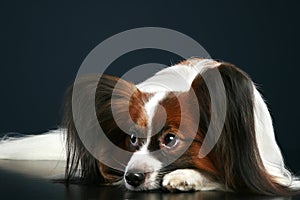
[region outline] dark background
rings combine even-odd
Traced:
[[[266,98],[274,119],[274,124],[278,140],[287,161],[287,165],[295,172],[300,172],[299,139],[300,141],[299,124],[300,103],[299,90],[299,21],[298,6],[295,1],[180,1],[143,2],[130,0],[132,1],[109,2],[89,1],[83,3],[52,1],[8,1],[0,3],[0,17],[1,25],[0,41],[1,60],[0,75],[0,133],[13,132],[34,133],[57,127],[61,118],[61,106],[63,94],[68,85],[71,84],[82,61],[93,48],[108,37],[125,30],[133,28],[149,26],[163,27],[176,30],[188,35],[200,43],[210,54],[213,58],[227,61],[235,64],[248,73],[261,87]],[[145,51],[123,56],[112,70],[117,75],[124,71],[124,67],[151,62],[170,64],[178,61],[178,57],[165,52],[155,51]]]

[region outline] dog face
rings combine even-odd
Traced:
[[[185,92],[157,92],[148,97],[148,100],[144,106],[147,122],[139,125],[146,125],[141,134],[138,129],[134,129],[128,138],[131,148],[136,148],[136,151],[131,158],[126,167],[124,179],[125,185],[129,190],[143,190],[156,189],[161,187],[163,175],[178,169],[191,169],[196,168],[205,172],[205,175],[209,174],[216,175],[216,170],[209,157],[210,156],[200,159],[198,154],[208,126],[210,116],[209,107],[204,108],[210,100],[208,91],[201,76],[197,77],[192,85],[197,85],[198,90],[204,90],[199,98],[193,98],[194,87]],[[178,158],[166,167],[162,167],[162,163],[171,158]],[[161,155],[156,156],[150,152],[161,151]],[[201,108],[199,127],[197,117]],[[143,138],[136,137],[136,135],[143,135]],[[198,84],[204,84],[201,86]],[[202,101],[200,103],[198,99]],[[136,109],[134,106],[132,109]],[[136,118],[134,121],[138,121]]]
[[[123,183],[128,190],[149,190],[163,188],[170,190],[207,190],[211,189],[234,190],[267,194],[284,193],[287,189],[284,184],[274,177],[283,178],[282,172],[276,174],[269,170],[266,162],[261,138],[275,141],[272,128],[266,136],[258,135],[263,125],[272,127],[270,117],[263,101],[250,78],[242,71],[230,64],[204,59],[191,59],[161,71],[144,82],[136,85],[115,77],[102,75],[98,85],[95,100],[97,117],[100,125],[109,140],[119,148],[133,153],[124,166],[124,173],[105,165],[96,159],[86,150],[79,137],[72,118],[72,111],[68,103],[65,111],[66,115],[63,125],[67,128],[67,173],[66,180],[70,182],[78,169],[79,163],[82,170],[81,181],[103,183]],[[220,106],[226,105],[226,116],[220,135],[214,146],[204,158],[199,156],[200,148],[209,148],[204,144],[205,138],[211,139],[218,130],[211,120],[213,114],[211,93],[218,91],[219,85],[213,83],[213,90],[208,90],[207,81],[214,83],[215,77],[209,74],[214,70],[219,70],[225,89],[225,102],[216,102]],[[274,152],[280,160],[281,154],[277,150],[277,145],[274,141],[270,146],[275,146]],[[99,156],[108,157],[115,157],[114,152],[103,153]],[[94,79],[87,79],[87,86],[90,82],[99,81],[99,76]],[[82,97],[86,97],[85,93],[89,91],[84,85]],[[212,135],[206,135],[210,126],[212,127]]]

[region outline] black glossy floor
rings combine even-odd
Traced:
[[[144,192],[135,192],[127,191],[123,188],[119,187],[104,187],[92,186],[72,185],[68,187],[60,183],[53,183],[44,179],[35,177],[28,173],[12,171],[4,167],[0,168],[0,189],[1,199],[73,199],[84,199],[95,200],[93,199],[101,200],[132,199],[155,200],[175,200],[179,199],[190,200],[195,199],[199,200],[222,199],[271,199],[277,200],[290,199],[300,199],[300,195],[292,197],[277,197],[255,196],[243,196],[230,193],[214,192],[202,192],[180,193],[169,193],[160,191]],[[28,165],[24,163],[24,169],[28,167]]]

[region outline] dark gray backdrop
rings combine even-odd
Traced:
[[[0,92],[0,133],[10,132],[35,133],[55,127],[59,124],[61,116],[61,102],[64,91],[73,80],[78,69],[85,56],[98,44],[109,36],[128,29],[147,26],[156,26],[174,29],[186,34],[198,41],[210,54],[213,58],[232,62],[250,74],[254,81],[260,84],[272,113],[278,140],[288,164],[295,172],[300,171],[299,118],[300,109],[299,102],[299,50],[299,16],[296,1],[205,1],[151,1],[145,2],[133,0],[107,3],[98,1],[82,3],[53,1],[23,1],[1,2],[0,11],[1,30],[0,37],[1,43]],[[172,54],[156,50],[144,50],[130,53],[121,57],[109,68],[108,73],[120,75],[129,68],[136,65],[151,62],[157,62],[167,64],[176,62],[180,59]]]

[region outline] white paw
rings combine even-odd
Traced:
[[[163,178],[162,186],[170,191],[180,190],[181,191],[193,191],[200,190],[202,182],[202,177],[201,175],[198,171],[190,169],[179,169],[181,170],[176,170],[165,175]]]

